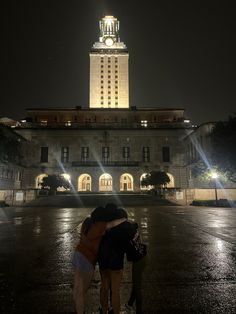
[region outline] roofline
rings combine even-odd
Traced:
[[[56,110],[65,111],[185,111],[185,108],[163,108],[147,107],[138,107],[132,106],[134,107],[126,108],[88,108],[76,107],[70,108],[60,107],[32,108],[26,108],[26,111],[58,111]]]

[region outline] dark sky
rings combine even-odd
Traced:
[[[176,0],[148,1],[119,0],[115,1],[87,0],[56,0],[26,1],[12,0],[7,2],[1,9],[3,26],[2,47],[2,83],[0,116],[6,116],[19,119],[25,117],[25,108],[55,106],[73,107],[77,105],[88,106],[89,99],[89,52],[93,43],[98,40],[99,31],[98,22],[105,14],[114,15],[120,20],[120,37],[127,45],[130,56],[130,105],[146,107],[186,107],[186,117],[197,123],[225,119],[236,111],[235,23],[236,17],[235,11],[228,1],[180,1]]]

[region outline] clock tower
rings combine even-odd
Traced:
[[[129,55],[125,44],[119,40],[119,22],[114,16],[106,16],[101,19],[99,24],[100,28],[100,32],[99,41],[94,43],[90,53],[90,108],[129,108],[129,93],[128,70],[128,61]]]

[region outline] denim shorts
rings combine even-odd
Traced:
[[[85,272],[89,272],[94,270],[94,265],[90,262],[88,260],[83,254],[78,251],[75,251],[73,255],[72,261],[72,265],[80,270]]]

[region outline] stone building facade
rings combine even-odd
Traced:
[[[109,16],[103,18],[100,22],[100,34],[99,41],[93,45],[90,55],[90,105],[88,109],[78,106],[74,108],[27,108],[27,120],[15,130],[28,141],[26,167],[24,178],[24,185],[28,188],[39,188],[43,176],[50,174],[64,174],[71,182],[73,191],[86,192],[140,192],[143,188],[139,185],[142,176],[152,170],[163,170],[168,173],[170,180],[169,187],[187,188],[188,184],[186,153],[184,138],[192,131],[192,127],[188,120],[185,120],[185,112],[183,108],[139,108],[129,105],[128,62],[128,52],[126,46],[119,40],[119,23],[116,18]]]

